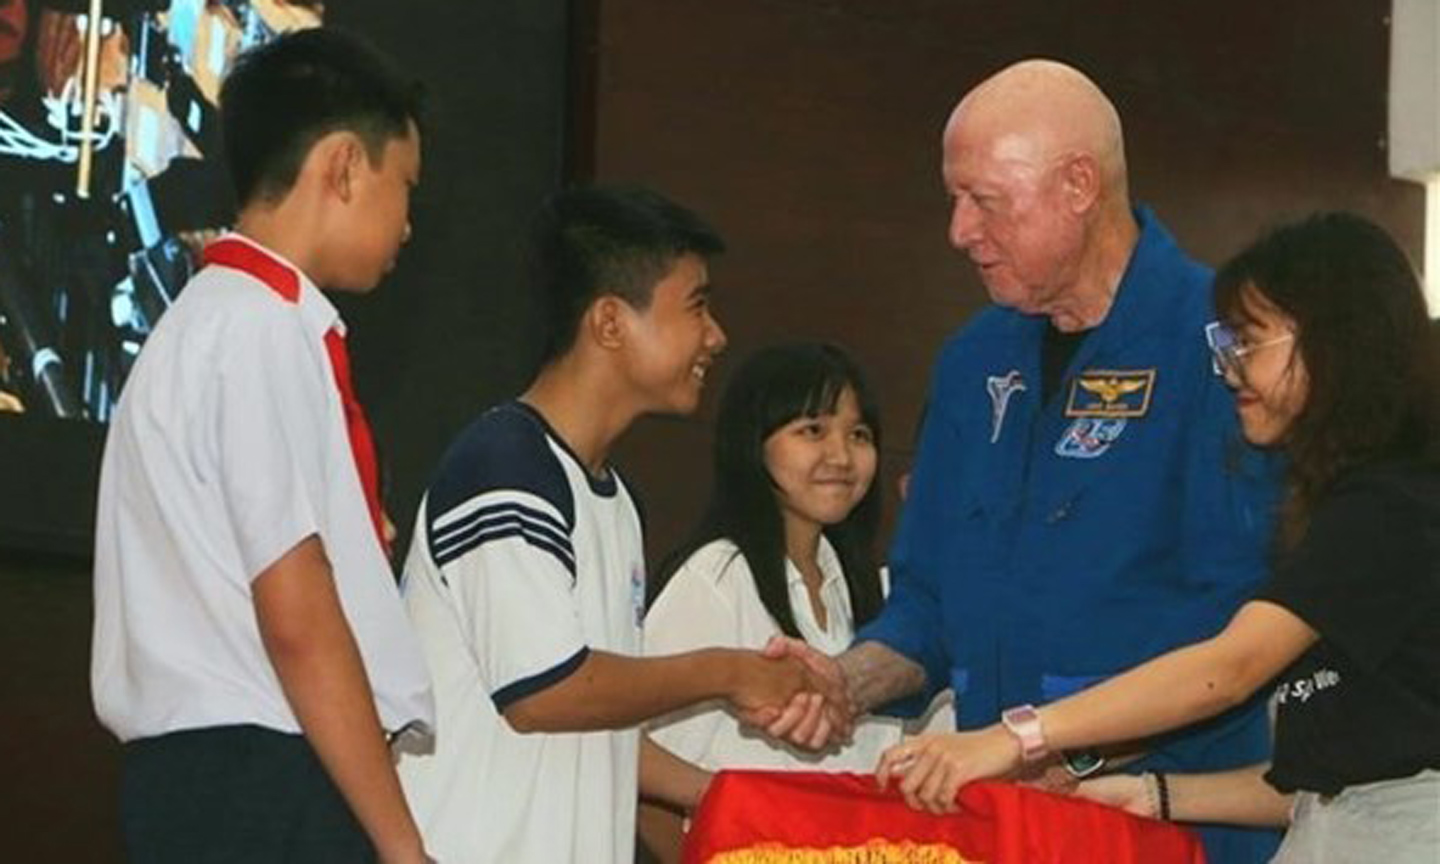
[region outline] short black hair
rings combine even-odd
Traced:
[[[549,198],[535,219],[532,230],[529,263],[531,281],[544,310],[545,326],[541,363],[546,363],[564,354],[573,346],[583,314],[599,296],[618,296],[636,309],[647,309],[656,284],[668,274],[677,259],[689,253],[707,259],[724,251],[724,244],[717,232],[693,212],[650,189],[637,186],[588,186],[564,190]]]
[[[390,140],[407,137],[412,124],[420,128],[423,88],[419,81],[402,74],[386,56],[359,37],[342,30],[323,27],[289,32],[241,54],[224,82],[219,100],[225,158],[239,205],[280,198],[291,189],[310,150],[318,139],[339,129],[354,132],[364,143],[371,163],[378,165]]]

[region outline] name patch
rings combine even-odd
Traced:
[[[1065,412],[1066,417],[1111,419],[1143,417],[1148,411],[1157,370],[1153,369],[1141,370],[1085,370],[1072,381]]]

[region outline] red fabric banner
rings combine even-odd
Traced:
[[[1206,864],[1201,844],[1189,831],[1170,823],[1136,817],[1093,802],[1003,782],[977,782],[964,787],[957,797],[960,813],[938,816],[910,809],[896,789],[880,791],[872,775],[799,772],[723,771],[714,778],[686,837],[684,864],[875,864],[895,862],[930,862],[948,864]]]

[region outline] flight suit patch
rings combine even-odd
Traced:
[[[1014,393],[1027,390],[1019,370],[1012,370],[1002,376],[987,376],[986,388],[992,402],[992,428],[990,444],[996,443],[1000,436],[1010,399]]]
[[[1157,370],[1153,369],[1141,370],[1086,370],[1072,380],[1065,412],[1066,417],[1101,419],[1136,418],[1143,417],[1148,411]]]
[[[1103,455],[1114,441],[1118,439],[1128,421],[1123,418],[1093,418],[1085,417],[1077,419],[1071,424],[1055,447],[1055,453],[1060,456],[1069,458],[1090,459]]]

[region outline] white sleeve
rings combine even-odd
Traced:
[[[762,647],[745,645],[740,626],[737,591],[750,585],[749,570],[744,559],[731,543],[717,540],[697,550],[675,572],[655,600],[644,621],[644,651],[647,656],[673,654],[709,647]]]
[[[451,523],[437,527],[441,577],[455,595],[468,641],[473,648],[483,684],[499,710],[564,679],[582,664],[588,652],[575,599],[573,554],[567,529],[546,500],[520,490],[497,490],[478,497],[466,508],[472,512],[451,515]],[[467,547],[456,554],[457,544]]]
[[[743,644],[735,587],[749,584],[748,570],[742,556],[729,554],[735,549],[730,543],[712,543],[696,551],[672,576],[645,617],[644,650],[646,656],[661,656],[711,647],[760,647]],[[711,700],[657,718],[648,724],[648,734],[657,744],[677,756],[709,770],[717,770],[715,744],[725,730],[738,724],[721,701]],[[719,579],[720,570],[738,567]]]
[[[252,580],[306,537],[319,531],[318,507],[323,506],[324,451],[334,386],[319,344],[309,346],[302,323],[297,315],[244,323],[247,339],[235,341],[246,350],[225,352],[212,413],[220,487],[239,555],[248,579]]]

